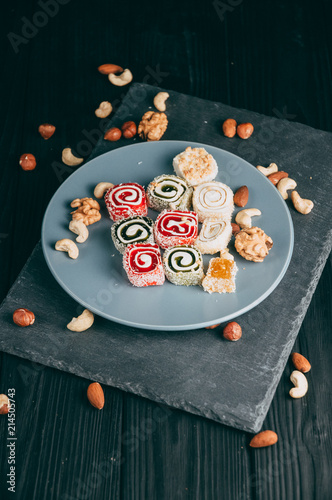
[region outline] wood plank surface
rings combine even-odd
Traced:
[[[0,176],[0,300],[4,297],[39,239],[43,214],[51,197],[68,173],[57,171],[51,163],[60,161],[62,148],[70,146],[87,158],[101,132],[94,111],[102,100],[109,100],[117,106],[127,87],[115,88],[95,68],[109,61],[130,68],[136,80],[302,123],[332,132],[331,71],[332,41],[330,26],[332,2],[252,0],[141,2],[49,0],[50,14],[41,15],[42,9],[39,2],[18,0],[1,5],[2,39],[0,50],[2,65],[0,112],[1,120],[0,149],[1,153]],[[291,364],[286,367],[263,428],[277,431],[280,440],[274,447],[258,450],[248,448],[251,435],[105,387],[106,405],[100,412],[89,406],[84,395],[89,381],[1,353],[0,394],[13,387],[16,391],[16,495],[7,492],[8,450],[5,444],[8,434],[6,417],[0,417],[0,497],[33,500],[73,499],[172,500],[178,499],[217,500],[328,500],[331,496],[331,352],[331,258],[326,265],[294,348],[309,358],[313,370],[308,374],[309,392],[304,399],[295,401],[289,398]],[[23,172],[18,165],[20,155],[29,152],[35,154],[38,166],[34,172]],[[55,136],[44,142],[36,129],[43,121],[57,125]]]

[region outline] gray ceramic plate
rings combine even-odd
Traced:
[[[42,244],[46,261],[53,275],[66,292],[78,302],[95,313],[110,320],[135,327],[157,330],[183,330],[200,328],[235,318],[255,307],[274,290],[284,275],[291,259],[294,238],[292,221],[286,204],[275,187],[254,167],[242,159],[230,153],[211,146],[181,141],[160,141],[122,147],[98,157],[80,168],[61,185],[51,200],[45,214],[42,229]],[[231,243],[229,248],[234,255],[239,269],[236,279],[236,294],[208,294],[199,286],[190,287],[176,286],[166,281],[162,286],[136,288],[130,284],[122,267],[122,258],[113,245],[110,228],[113,222],[109,219],[103,200],[101,221],[89,227],[90,236],[86,242],[78,245],[80,252],[79,259],[71,260],[66,253],[55,251],[54,246],[56,241],[63,238],[76,238],[68,229],[70,217],[70,202],[77,197],[92,197],[94,186],[101,181],[108,181],[115,184],[123,182],[136,182],[146,187],[155,176],[173,172],[172,158],[188,146],[204,147],[213,155],[219,166],[219,173],[216,179],[229,185],[234,191],[242,185],[247,185],[250,193],[247,207],[259,208],[263,215],[254,218],[254,224],[262,228],[274,240],[274,246],[263,263],[253,263],[245,260],[236,253]],[[159,213],[149,210],[149,216],[154,219]],[[205,270],[211,256],[204,256]]]

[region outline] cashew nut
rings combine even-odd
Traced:
[[[117,86],[123,86],[128,84],[132,81],[133,77],[132,73],[129,69],[125,69],[120,75],[116,75],[112,73],[111,72],[108,76],[109,81],[113,84]]]
[[[163,112],[166,110],[166,106],[165,101],[169,98],[169,94],[166,92],[159,92],[154,98],[153,102],[155,107],[160,111]]]
[[[301,213],[304,214],[308,214],[312,209],[314,205],[314,203],[310,200],[301,198],[297,191],[292,191],[291,196],[292,201],[296,210]]]
[[[77,258],[79,254],[79,251],[77,245],[72,240],[68,239],[61,239],[63,240],[58,240],[55,245],[55,249],[59,251],[69,252],[68,253],[69,257],[73,259]]]
[[[114,186],[114,184],[107,182],[99,182],[101,183],[97,184],[94,190],[94,196],[99,199],[102,198],[106,191]]]
[[[113,109],[111,103],[107,101],[104,101],[100,103],[99,108],[95,110],[95,115],[99,118],[105,118],[108,116],[109,116]]]
[[[85,309],[81,315],[76,318],[75,317],[68,323],[67,328],[68,329],[75,332],[80,332],[84,331],[88,329],[93,325],[94,321],[94,316],[92,312],[87,309]]]
[[[252,227],[252,224],[251,217],[261,215],[261,211],[257,209],[253,208],[247,208],[249,209],[245,209],[238,212],[235,219],[236,223],[243,229],[247,229]]]
[[[89,232],[86,226],[82,221],[83,220],[78,220],[74,219],[73,221],[72,219],[69,225],[69,230],[78,235],[77,239],[76,237],[76,242],[81,243],[85,242],[88,238],[89,234]]]
[[[291,382],[293,383],[295,387],[290,390],[289,393],[292,398],[301,398],[307,393],[308,389],[308,383],[306,378],[304,374],[297,370],[295,370],[291,373],[290,378]]]
[[[258,166],[256,167],[263,175],[267,176],[273,173],[279,172],[278,171],[278,167],[275,163],[271,163],[269,166],[269,167]]]
[[[295,189],[295,188],[297,185],[296,181],[290,178],[286,178],[288,177],[284,178],[283,178],[278,182],[277,187],[278,190],[284,199],[284,200],[288,199],[288,195],[287,191],[291,189]]]
[[[76,166],[80,164],[84,161],[84,158],[79,158],[73,155],[71,149],[69,148],[65,148],[62,152],[62,162],[69,166]]]

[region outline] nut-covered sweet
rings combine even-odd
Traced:
[[[227,137],[232,138],[236,135],[237,123],[234,119],[228,119],[226,120],[225,120],[222,127],[224,135]]]
[[[138,127],[138,133],[141,138],[150,141],[155,141],[159,140],[163,135],[167,129],[168,121],[167,117],[165,113],[158,113],[151,111],[149,111],[144,114],[140,123]]]
[[[90,384],[87,390],[87,396],[89,401],[91,405],[100,410],[104,407],[105,399],[103,390],[100,384],[96,382]]]
[[[117,65],[113,64],[103,64],[98,67],[98,71],[102,74],[107,75],[113,73],[113,74],[117,73],[121,73],[123,70],[123,68]]]
[[[33,324],[35,320],[35,316],[34,313],[29,310],[25,308],[19,308],[14,311],[13,316],[13,322],[19,326],[24,327],[29,326]]]
[[[271,184],[277,185],[279,181],[283,178],[289,177],[287,176],[289,175],[287,172],[283,171],[278,171],[267,176],[267,178],[273,183]]]
[[[231,223],[232,229],[232,234],[235,235],[239,233],[240,231],[241,230],[239,225],[235,223]]]
[[[19,162],[19,163],[23,170],[27,171],[34,170],[36,166],[36,159],[34,155],[29,153],[27,154],[25,154],[21,155]]]
[[[242,139],[248,139],[252,134],[254,130],[254,129],[253,125],[250,123],[243,123],[237,126],[237,135]]]
[[[10,409],[10,401],[7,395],[3,394],[0,394],[0,415],[4,414],[8,414]]]
[[[311,365],[307,359],[302,355],[296,352],[291,353],[291,357],[293,364],[296,369],[297,370],[303,373],[308,373],[311,369]]]
[[[241,186],[236,192],[234,195],[234,204],[238,206],[239,207],[243,207],[247,204],[249,196],[249,191],[247,186]]]
[[[278,437],[276,433],[275,432],[270,430],[266,430],[259,433],[255,436],[252,439],[249,444],[251,447],[256,448],[260,448],[270,446],[274,444],[278,441]]]
[[[100,208],[99,203],[91,198],[87,198],[78,199],[73,200],[70,204],[72,208],[77,208],[75,211],[71,212],[73,220],[80,220],[87,226],[93,224],[101,219]]]
[[[240,325],[236,322],[229,322],[225,327],[223,330],[223,334],[224,338],[230,341],[235,341],[239,340],[242,336],[242,329]]]
[[[137,128],[135,122],[131,121],[126,121],[121,127],[122,133],[124,138],[129,139],[135,136],[137,132]]]
[[[118,141],[121,137],[122,133],[120,129],[115,127],[113,127],[111,128],[105,132],[104,136],[104,140],[108,140],[109,141],[114,142]]]
[[[241,230],[235,237],[235,248],[239,254],[247,260],[255,262],[263,262],[264,258],[268,255],[269,251],[273,246],[273,242],[271,238],[265,234],[263,230],[255,226],[250,228]]]
[[[99,108],[98,107],[95,111],[95,115],[99,118],[105,118],[108,116],[109,116],[113,109],[111,103],[107,101],[104,101],[100,103]]]
[[[46,124],[41,124],[38,129],[39,132],[42,137],[46,140],[48,140],[54,133],[56,129],[57,128],[53,125],[45,123]]]

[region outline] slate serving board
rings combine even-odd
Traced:
[[[81,334],[69,333],[65,326],[70,318],[83,310],[59,287],[46,266],[39,243],[1,306],[0,347],[3,351],[119,388],[247,431],[258,432],[262,424],[332,245],[330,189],[331,185],[332,135],[300,124],[269,117],[169,91],[170,97],[167,102],[168,128],[163,139],[197,141],[222,148],[240,156],[255,165],[260,164],[266,166],[272,161],[296,180],[301,196],[314,200],[315,208],[307,217],[297,213],[289,202],[295,233],[295,243],[293,257],[287,273],[275,291],[257,307],[239,318],[244,332],[240,342],[233,343],[222,340],[221,329],[172,332],[140,330],[97,318],[92,328]],[[159,89],[143,84],[133,84],[111,122],[111,126],[118,126],[127,120],[139,121],[145,111],[153,108],[153,98]],[[224,138],[221,132],[222,122],[230,116],[240,122],[253,122],[255,134],[248,141]],[[13,310],[23,306],[35,311],[37,320],[29,329],[18,328],[11,320]],[[135,142],[138,138],[113,144],[102,140],[96,146],[91,158],[122,145]],[[226,184],[232,172],[225,169],[223,180]]]

